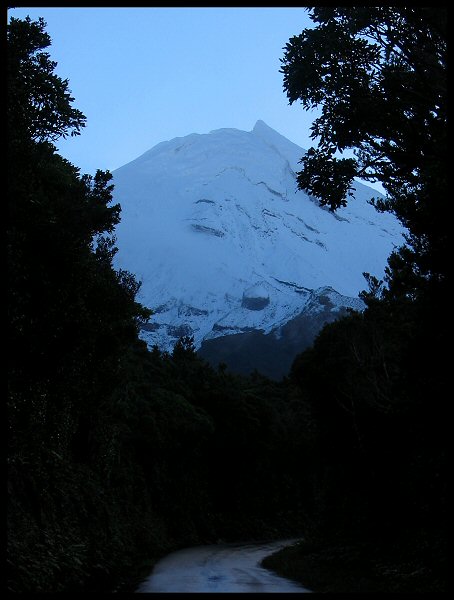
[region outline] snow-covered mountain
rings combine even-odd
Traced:
[[[142,334],[148,345],[170,350],[181,335],[193,335],[196,348],[216,338],[253,331],[279,339],[285,326],[304,313],[324,313],[327,321],[333,315],[346,305],[361,309],[358,292],[365,288],[364,270],[380,278],[391,250],[403,242],[401,226],[391,214],[379,214],[366,200],[380,193],[360,183],[348,205],[334,213],[320,206],[317,200],[297,189],[295,172],[301,169],[298,163],[305,151],[269,127],[259,120],[251,132],[222,128],[207,134],[194,134],[160,143],[133,161],[114,171],[114,200],[122,206],[121,221],[116,230],[118,249],[115,265],[133,272],[142,283],[138,299],[155,312]]]

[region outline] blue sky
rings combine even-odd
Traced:
[[[306,9],[293,7],[283,8],[269,7],[231,8],[176,7],[168,8],[146,7],[130,8],[58,7],[46,8],[32,7],[11,9],[8,14],[21,19],[28,15],[35,20],[40,16],[45,19],[52,44],[48,50],[52,59],[58,63],[56,73],[64,79],[69,79],[69,87],[75,100],[73,105],[85,114],[88,123],[80,136],[57,142],[59,152],[85,173],[94,173],[97,168],[113,170],[133,160],[160,142],[194,133],[207,133],[212,130],[227,127],[250,131],[259,118],[292,141],[307,149],[312,145],[309,128],[315,115],[304,111],[299,102],[290,106],[283,90],[283,77],[279,70],[284,46],[292,36],[313,25]]]
[[[299,8],[88,8],[22,8],[9,11],[10,15],[23,18],[28,14],[33,20],[42,15],[47,24],[46,30],[53,40],[48,52],[58,64],[56,71],[62,78],[68,78],[75,106],[87,116],[87,125],[78,138],[73,138],[59,145],[59,151],[84,172],[93,172],[98,168],[112,170],[132,160],[159,142],[194,133],[205,133],[225,126],[250,131],[259,118],[296,143],[307,147],[311,144],[308,132],[310,122],[300,105],[289,106],[282,85],[282,75],[279,71],[284,45],[290,38],[312,24],[305,9]]]

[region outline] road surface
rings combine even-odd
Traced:
[[[151,574],[138,588],[135,592],[148,593],[172,592],[176,593],[195,592],[217,593],[222,592],[249,592],[254,593],[275,592],[300,593],[309,591],[297,583],[278,576],[260,566],[260,562],[264,557],[298,540],[286,540],[249,544],[222,544],[208,545],[185,549],[171,553],[156,564]]]

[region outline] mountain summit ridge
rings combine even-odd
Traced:
[[[305,151],[258,119],[251,132],[224,128],[205,134],[192,134],[160,143],[131,162],[113,172],[114,200],[122,205],[122,218],[116,230],[118,251],[115,265],[133,272],[142,283],[138,300],[156,312],[142,336],[149,343],[170,351],[179,335],[193,335],[197,349],[204,341],[253,330],[268,334],[300,315],[318,290],[331,289],[341,298],[348,298],[359,308],[358,292],[365,287],[364,270],[381,278],[391,249],[403,242],[402,228],[392,215],[375,211],[366,200],[381,194],[360,183],[355,184],[356,191],[348,206],[333,213],[321,207],[316,199],[297,189],[296,170]]]

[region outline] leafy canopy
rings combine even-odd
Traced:
[[[360,7],[350,8],[312,7],[312,20],[319,25],[313,29],[306,29],[286,44],[281,71],[284,75],[284,88],[291,104],[299,99],[305,109],[320,107],[322,112],[312,125],[312,139],[318,138],[319,153],[312,151],[304,161],[305,180],[315,173],[313,166],[322,156],[329,165],[347,165],[351,174],[372,181],[378,179],[391,194],[401,183],[417,185],[429,153],[434,153],[433,142],[434,136],[441,133],[447,117],[446,78],[446,11],[442,9],[381,7]],[[334,158],[335,151],[356,148],[356,160],[344,162]],[[343,186],[330,204],[333,209],[344,204],[347,186]],[[323,192],[323,186],[314,185],[314,192]]]
[[[298,185],[320,199],[320,203],[333,210],[346,205],[354,177],[381,182],[386,192],[386,197],[372,202],[378,210],[393,212],[408,231],[405,261],[411,260],[414,278],[440,280],[447,272],[447,231],[445,215],[447,211],[446,177],[447,81],[447,10],[443,8],[405,7],[310,7],[311,18],[316,25],[291,38],[286,45],[281,70],[284,76],[284,88],[290,103],[300,100],[306,111],[319,106],[321,113],[311,126],[311,137],[318,142],[300,161],[303,167],[298,176]],[[395,253],[392,268],[403,269],[404,257]],[[353,150],[354,158],[337,158],[346,150]]]
[[[58,154],[54,142],[60,137],[78,134],[85,123],[85,115],[73,108],[67,82],[54,73],[56,64],[43,49],[50,45],[50,38],[44,30],[46,22],[10,18],[7,29],[8,71],[8,226],[7,230],[8,280],[10,414],[14,443],[25,444],[33,437],[20,434],[33,430],[33,436],[49,446],[49,434],[59,439],[57,451],[69,448],[70,433],[63,435],[57,420],[77,423],[78,413],[85,411],[84,404],[99,405],[107,395],[108,384],[114,386],[118,376],[118,359],[136,339],[140,324],[150,316],[150,311],[134,301],[140,285],[128,271],[114,271],[112,260],[116,252],[114,230],[120,219],[121,205],[112,203],[112,174],[98,170],[95,175],[79,175],[79,169]],[[34,406],[47,433],[42,431],[30,406]],[[62,408],[62,398],[66,398],[70,409]]]
[[[11,141],[25,136],[35,141],[46,141],[55,142],[59,137],[76,136],[85,125],[86,117],[78,110],[70,106],[74,99],[69,92],[67,79],[63,80],[54,73],[57,63],[51,60],[49,54],[42,51],[51,44],[50,36],[45,30],[46,22],[41,18],[32,22],[29,16],[22,20],[11,17],[8,27],[8,111],[9,137]]]

